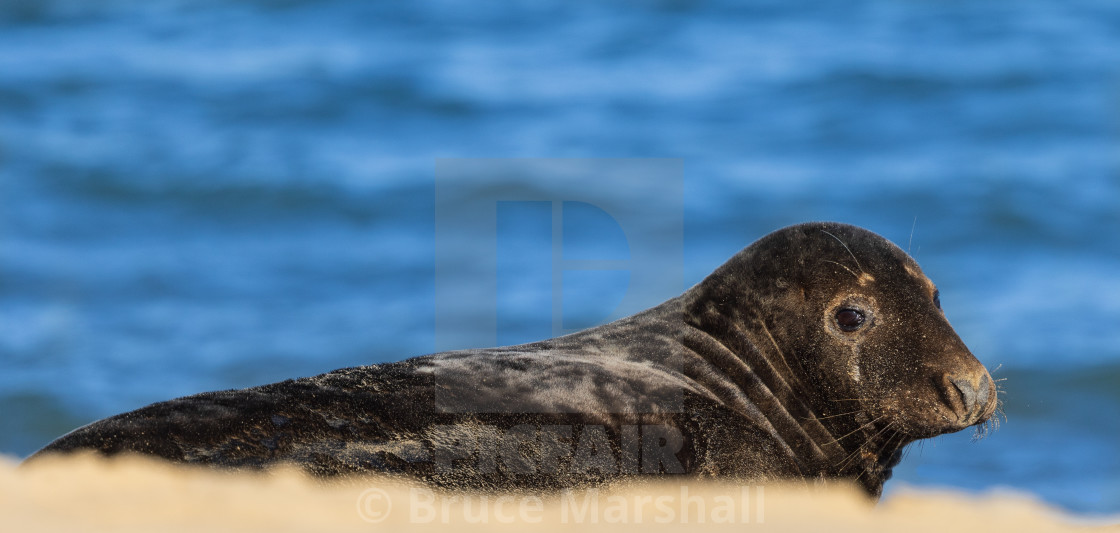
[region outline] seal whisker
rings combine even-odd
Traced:
[[[862,410],[856,410],[852,411],[825,416],[817,416],[813,415],[816,419],[821,420],[831,419],[837,417],[846,416],[863,412]]]
[[[994,415],[982,424],[978,425],[975,433],[972,438],[973,442],[982,439],[993,432],[998,430],[1000,425],[1000,417],[1002,416],[1005,423],[1007,420],[1006,414],[1003,408],[1003,400],[997,397],[995,411]],[[996,391],[999,391],[998,386]]]
[[[837,466],[837,471],[843,471],[860,453],[866,445],[871,444],[875,439],[893,426],[894,422],[889,423],[870,437],[866,439],[858,446],[853,451],[841,464]],[[886,418],[886,415],[884,415],[878,419]]]
[[[873,455],[881,461],[883,456],[888,454],[893,455],[898,449],[890,450],[891,444],[893,440],[903,434],[900,431],[892,429],[894,421],[886,426],[886,429],[891,429],[891,432],[889,435],[878,448]],[[869,468],[864,468],[860,474],[854,479],[858,482],[863,476],[871,471]],[[890,467],[885,467],[887,471],[894,466]]]
[[[903,459],[904,459],[910,455],[915,446],[908,446],[903,449]],[[919,449],[920,447],[920,442],[918,447]]]
[[[782,363],[784,372],[790,379],[786,381],[792,381],[794,386],[798,388],[797,392],[804,395],[807,391],[807,388],[801,381],[793,371],[785,354],[763,320],[760,319],[755,321],[761,328],[768,338],[778,357],[778,360]],[[795,359],[802,374],[805,374],[805,368],[801,366],[800,361]],[[746,336],[742,330],[736,329],[736,333]],[[778,375],[781,380],[784,376]]]
[[[850,466],[854,465],[857,458],[861,456],[865,445],[869,443],[869,441],[864,441],[845,457],[843,461],[842,461],[834,467],[835,471],[842,474]]]
[[[843,268],[856,278],[858,280],[860,276],[849,268],[842,264],[835,261],[827,260],[823,260],[821,261],[834,264]]]
[[[977,426],[971,440],[974,442],[983,439],[991,433],[998,429],[999,421],[998,423],[998,418],[992,418]]]
[[[910,236],[908,243],[907,253],[909,254],[912,246],[913,238],[916,228],[917,217],[915,215]]]
[[[856,263],[862,273],[865,272],[860,263],[858,259],[845,242],[835,235],[827,231],[822,229],[821,231],[826,234],[830,236],[842,245]]]
[[[858,427],[854,430],[838,438],[833,441],[834,443],[838,443],[844,439],[859,432],[860,431],[886,418],[888,415],[882,415]]]

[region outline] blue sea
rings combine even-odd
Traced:
[[[946,314],[970,349],[1001,379],[1006,420],[983,440],[966,431],[913,445],[886,492],[906,486],[1017,490],[1085,516],[1120,514],[1120,4],[1109,0],[620,1],[518,0],[302,1],[298,0],[0,0],[0,453],[20,458],[83,423],[165,399],[210,390],[249,386],[427,353],[471,337],[436,318],[489,308],[499,342],[520,342],[551,335],[558,324],[588,325],[641,306],[621,303],[634,277],[573,275],[561,291],[571,303],[555,321],[555,205],[579,219],[578,180],[593,183],[600,202],[666,218],[639,228],[665,237],[642,265],[663,264],[671,279],[641,292],[639,301],[662,301],[695,283],[737,251],[773,229],[808,220],[838,220],[872,229],[910,251],[940,288]],[[440,187],[488,199],[519,190],[546,203],[503,203],[496,224],[498,281],[491,300],[437,294],[440,271],[482,240],[436,246]],[[632,259],[634,236],[591,223],[603,212],[585,208],[586,221],[565,234],[607,260]],[[634,179],[612,179],[596,170],[617,162],[667,164],[670,186],[654,195]],[[436,172],[442,162],[483,158],[506,170],[450,180]],[[560,185],[549,173],[515,170],[542,161],[585,163],[586,173]]]

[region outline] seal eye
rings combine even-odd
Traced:
[[[860,328],[864,323],[866,318],[864,313],[856,309],[845,308],[838,311],[835,317],[837,325],[844,331],[854,331]]]
[[[937,309],[941,309],[941,306],[939,290],[935,290],[935,291],[933,295],[933,301]]]

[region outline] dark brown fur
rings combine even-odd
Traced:
[[[996,392],[989,374],[961,342],[935,303],[935,288],[906,253],[879,236],[854,226],[813,222],[779,230],[752,244],[682,295],[637,315],[567,336],[519,346],[440,353],[387,364],[343,369],[322,375],[241,390],[206,393],[160,403],[95,422],[61,437],[35,455],[91,449],[110,455],[128,450],[184,462],[247,468],[291,461],[320,476],[383,471],[417,477],[439,486],[487,489],[575,487],[627,476],[673,475],[728,478],[747,483],[792,478],[851,478],[877,496],[907,443],[985,422],[996,408]],[[844,331],[837,323],[838,309],[858,308],[867,319],[856,331]]]

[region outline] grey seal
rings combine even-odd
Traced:
[[[320,375],[238,390],[204,393],[158,403],[91,423],[55,440],[31,457],[82,450],[143,453],[179,462],[234,468],[258,468],[292,462],[319,476],[383,472],[416,478],[436,486],[487,490],[571,488],[636,476],[708,477],[755,483],[781,479],[852,479],[877,497],[907,443],[988,422],[997,407],[997,389],[988,372],[959,338],[940,309],[939,292],[907,253],[873,232],[839,223],[808,223],[780,229],[752,243],[683,294],[635,315],[569,335],[516,346],[443,352],[390,363],[342,369]]]

